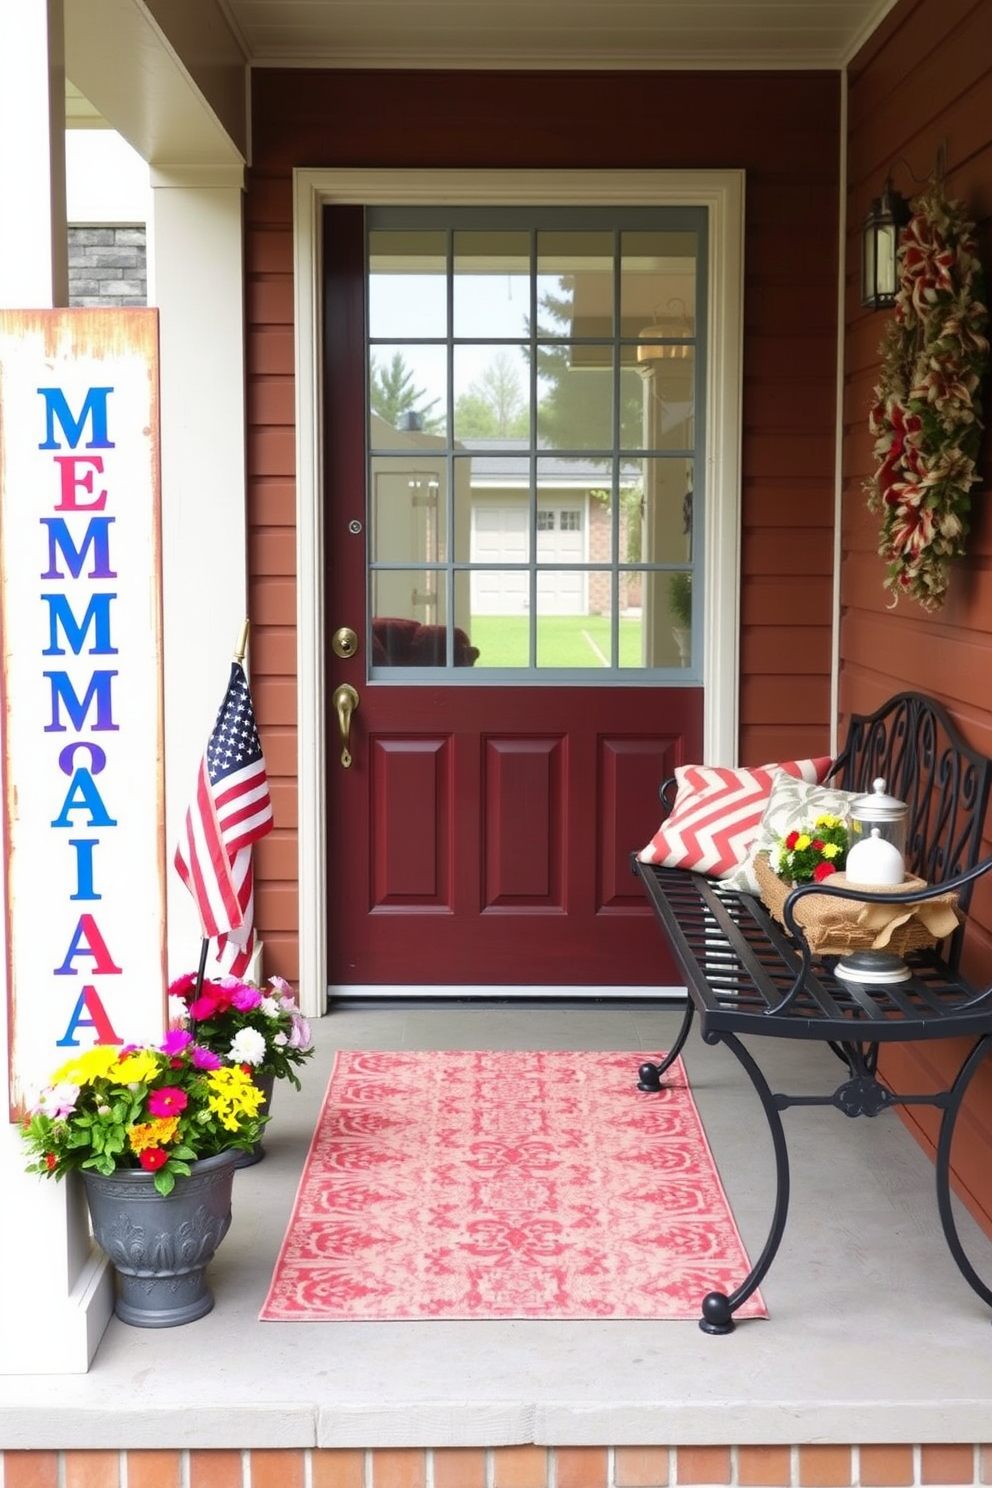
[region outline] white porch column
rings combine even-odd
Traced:
[[[62,0],[34,0],[28,5],[15,0],[0,0],[0,199],[3,203],[4,230],[0,235],[0,300],[6,308],[50,308],[68,304],[65,199],[65,80]]]
[[[152,196],[148,298],[160,311],[161,457],[165,634],[166,806],[168,863],[192,792],[199,760],[227,684],[230,664],[247,610],[245,480],[244,335],[242,168],[241,164],[151,168]],[[170,866],[168,884],[170,976],[197,967],[201,930],[191,897]]]
[[[112,1273],[104,1256],[90,1243],[82,1190],[72,1183],[58,1185],[24,1173],[24,1154],[17,1127],[6,1120],[7,1099],[0,1120],[0,1187],[5,1222],[0,1227],[0,1373],[85,1372],[113,1309]],[[67,304],[64,138],[64,76],[61,0],[26,4],[19,0],[0,0],[0,199],[4,204],[4,230],[0,235],[0,301],[6,308],[49,308]],[[0,1056],[4,1072],[8,1069],[9,1005],[5,995],[0,1027]],[[49,954],[43,926],[36,927],[40,955]]]

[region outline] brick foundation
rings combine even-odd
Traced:
[[[84,1451],[10,1451],[0,1454],[0,1488],[681,1488],[685,1485],[738,1485],[742,1488],[896,1488],[935,1485],[956,1488],[992,1484],[992,1444],[901,1444],[833,1445],[554,1447],[340,1449]]]

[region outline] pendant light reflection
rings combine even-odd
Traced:
[[[692,353],[693,323],[684,300],[673,297],[664,307],[656,306],[653,312],[654,320],[640,331],[636,355],[639,363],[657,360],[686,360]]]

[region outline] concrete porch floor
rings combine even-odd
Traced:
[[[770,1319],[744,1322],[728,1337],[708,1337],[692,1322],[476,1322],[277,1324],[257,1321],[336,1049],[507,1048],[662,1050],[673,1041],[681,1015],[647,1004],[458,1003],[438,1005],[358,1004],[337,1009],[314,1026],[318,1053],[303,1073],[304,1090],[277,1089],[265,1161],[236,1175],[233,1225],[210,1269],[216,1309],[194,1325],[142,1331],[111,1320],[88,1375],[0,1378],[0,1442],[5,1448],[206,1447],[589,1445],[958,1442],[988,1441],[992,1392],[992,1325],[989,1310],[965,1283],[946,1248],[936,1209],[932,1167],[893,1112],[852,1121],[830,1107],[789,1110],[783,1115],[792,1163],[792,1197],[785,1239],[762,1288]],[[752,1258],[760,1252],[770,1222],[774,1176],[770,1138],[754,1092],[734,1057],[723,1048],[707,1048],[695,1030],[684,1053],[691,1083],[733,1211]],[[836,1086],[841,1066],[818,1045],[768,1040],[755,1050],[774,1090],[820,1094]],[[978,1274],[992,1281],[992,1245],[962,1211],[961,1235]]]

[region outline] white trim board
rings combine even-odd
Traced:
[[[294,170],[294,249],[297,508],[297,601],[300,1003],[309,1017],[323,1014],[327,989],[325,711],[321,391],[322,260],[321,209],[331,203],[418,205],[701,205],[709,214],[707,390],[707,530],[705,582],[708,605],[703,662],[705,759],[711,763],[736,764],[738,709],[741,394],[742,390],[744,175],[741,171],[396,170],[307,168]]]

